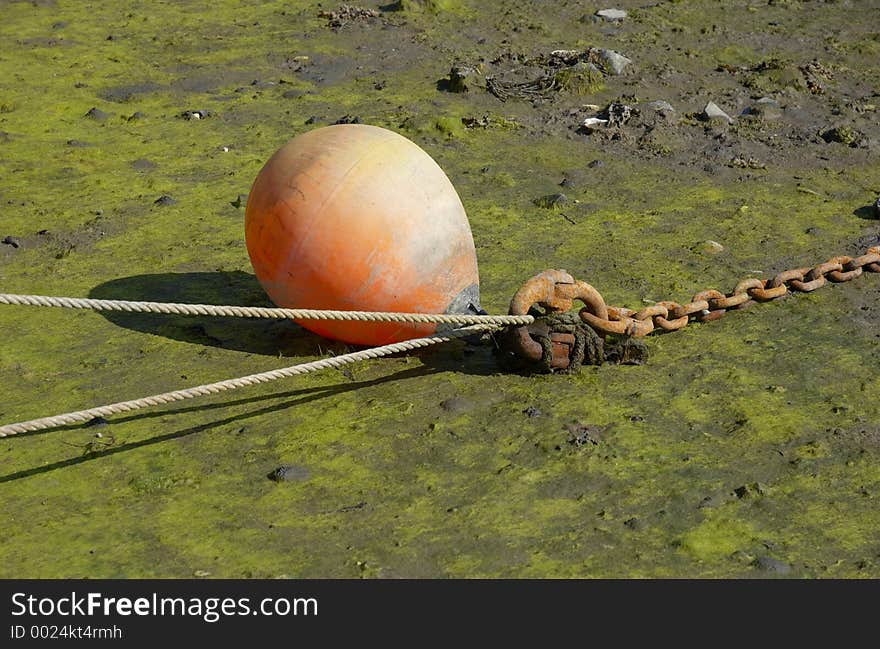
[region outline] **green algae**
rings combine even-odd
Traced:
[[[503,374],[490,348],[454,344],[406,358],[390,358],[207,399],[115,417],[109,426],[65,428],[1,441],[2,577],[191,577],[197,570],[213,577],[723,577],[753,575],[752,558],[771,553],[793,566],[794,576],[877,577],[880,564],[876,421],[880,421],[877,325],[859,306],[877,302],[876,276],[728,314],[723,320],[651,338],[647,366],[587,368],[573,376]],[[770,167],[748,184],[651,159],[608,156],[590,139],[545,138],[523,129],[464,129],[461,117],[501,113],[493,97],[439,93],[434,84],[448,72],[449,60],[424,54],[383,73],[389,84],[377,92],[370,71],[329,82],[278,67],[286,58],[345,59],[374,35],[357,25],[341,36],[326,30],[315,3],[216,3],[211,12],[102,7],[90,18],[78,4],[60,2],[53,11],[18,2],[4,7],[0,128],[11,138],[0,145],[4,232],[27,236],[27,245],[0,258],[3,291],[85,296],[119,278],[133,292],[155,274],[204,273],[199,302],[261,303],[242,237],[243,210],[229,204],[249,187],[266,158],[317,115],[325,124],[347,114],[403,132],[428,151],[451,177],[468,212],[477,246],[484,308],[500,313],[523,280],[546,267],[561,267],[595,285],[611,303],[635,307],[661,299],[684,301],[705,288],[729,290],[744,276],[764,277],[848,251],[868,224],[851,213],[872,199],[879,168],[875,160],[839,169]],[[340,347],[289,326],[180,319],[127,325],[93,312],[3,307],[0,322],[9,343],[0,348],[1,416],[4,423],[128,399],[317,358]],[[561,215],[536,208],[534,198],[556,192],[564,173],[598,157],[607,163],[566,195],[579,201]],[[450,52],[475,47],[455,29],[457,13],[407,17]],[[650,16],[696,34],[709,21],[700,9],[678,2]],[[577,422],[608,428],[597,445],[571,446],[565,426]],[[308,479],[274,483],[265,474],[286,463],[306,467]],[[755,63],[748,46],[711,55],[730,64]],[[724,252],[708,259],[690,249],[707,238],[723,243]],[[528,105],[503,105],[505,118],[528,124]],[[597,27],[561,25],[574,42]],[[154,84],[143,92],[114,93],[134,81]],[[184,110],[209,109],[207,120],[184,120]],[[112,115],[101,123],[83,116],[94,106]],[[621,91],[610,79],[597,102]],[[141,158],[156,164],[144,172],[130,166]],[[46,242],[35,233],[44,228],[59,238]],[[546,46],[558,38],[530,30]],[[455,410],[440,405],[451,397],[462,401]],[[759,482],[764,494],[737,489]],[[177,203],[153,204],[164,193]]]

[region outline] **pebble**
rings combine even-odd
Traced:
[[[628,13],[624,10],[611,8],[612,9],[603,9],[596,12],[596,15],[606,20],[611,21],[617,21],[622,20],[627,17]]]
[[[267,476],[270,480],[277,482],[294,482],[307,480],[310,476],[309,470],[305,467],[293,465],[283,465],[270,472]]]
[[[359,116],[354,116],[346,114],[334,122],[335,125],[346,124],[360,124],[363,122]]]
[[[168,195],[162,195],[154,201],[154,204],[164,206],[175,204],[177,201]]]
[[[773,572],[781,574],[787,574],[791,572],[791,566],[784,562],[774,558],[766,556],[760,556],[754,560],[753,565],[757,568],[769,572]]]
[[[703,111],[703,115],[705,118],[710,120],[715,119],[720,119],[724,120],[728,123],[732,123],[733,119],[717,105],[710,100],[706,105]]]
[[[702,242],[696,246],[696,250],[705,254],[718,254],[724,251],[724,246],[718,242],[713,240],[707,240]]]
[[[605,126],[608,124],[608,120],[595,117],[588,117],[581,123],[581,128],[591,133],[599,127]]]
[[[761,483],[756,482],[738,487],[733,490],[734,495],[739,499],[743,499],[756,496],[761,496],[766,495],[767,491],[766,487]]]
[[[568,203],[569,201],[568,197],[562,193],[555,193],[538,198],[533,201],[534,204],[545,209],[552,209]]]
[[[669,103],[663,100],[655,100],[657,101],[648,102],[646,106],[658,112],[675,112],[674,107]]]
[[[542,411],[538,408],[534,406],[528,406],[525,410],[521,411],[530,418],[536,418],[542,416]]]
[[[607,49],[602,49],[599,53],[601,58],[605,63],[610,72],[616,75],[621,75],[626,67],[632,63],[632,60],[621,54],[613,50]]]
[[[602,160],[596,159],[587,164],[588,168],[599,168],[603,167],[605,163]]]
[[[186,120],[198,120],[205,119],[211,116],[210,112],[206,110],[188,110],[183,112],[180,116]]]
[[[6,236],[2,241],[3,244],[11,246],[16,249],[21,247],[21,242],[18,237],[10,236]]]
[[[467,84],[468,80],[476,74],[476,68],[468,65],[463,65],[459,64],[452,67],[450,71],[446,86],[450,92],[457,93],[469,92],[469,88]]]
[[[855,129],[845,126],[831,127],[820,134],[824,141],[830,143],[834,142],[850,146],[856,146],[861,138],[861,133]]]
[[[83,116],[98,121],[104,121],[110,117],[110,114],[99,109],[97,107],[93,107]]]

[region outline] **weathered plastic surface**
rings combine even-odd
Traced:
[[[414,142],[389,130],[364,124],[340,124],[305,132],[278,150],[261,170],[248,197],[245,225],[247,247],[256,275],[274,302],[281,307],[428,313],[446,313],[463,292],[468,292],[479,306],[477,261],[467,216],[456,191],[442,169]],[[320,335],[362,345],[380,345],[434,333],[436,325],[318,321],[304,321],[300,324]]]

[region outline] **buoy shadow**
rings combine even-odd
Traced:
[[[281,320],[104,311],[98,311],[103,317],[120,327],[198,345],[218,347],[262,355],[287,358],[320,356],[328,352],[338,355],[364,348],[321,337],[288,320]],[[254,275],[241,271],[219,272],[167,273],[140,275],[116,279],[98,285],[89,292],[89,297],[95,299],[274,307]],[[487,375],[501,372],[490,342],[456,340],[400,355],[417,356],[425,365],[437,371],[455,371],[468,374]]]
[[[104,311],[99,311],[103,317],[120,327],[204,346],[219,347],[263,355],[289,357],[317,355],[329,350],[341,354],[345,348],[344,344],[317,336],[292,321],[281,320]],[[166,273],[140,275],[115,279],[96,286],[89,293],[89,297],[95,299],[208,304],[223,305],[273,307],[254,275],[241,271]]]

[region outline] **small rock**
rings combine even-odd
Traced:
[[[624,10],[611,8],[612,9],[603,9],[596,12],[596,15],[608,21],[618,21],[622,20],[627,17],[628,13]]]
[[[88,143],[80,140],[71,139],[66,142],[68,146],[80,148],[83,147],[87,147],[92,146]]]
[[[755,496],[764,496],[767,492],[766,486],[759,482],[755,482],[747,485],[743,485],[734,489],[733,493],[739,499],[743,499]]]
[[[571,434],[567,440],[569,444],[579,447],[583,446],[587,444],[598,445],[600,440],[600,436],[608,430],[611,426],[602,426],[590,424],[583,424],[579,422],[572,424],[565,425],[566,430]]]
[[[307,480],[310,476],[309,470],[305,467],[293,465],[283,465],[270,472],[267,476],[270,480],[277,482],[295,482]]]
[[[202,578],[210,576],[212,574],[208,571],[202,570],[195,570],[193,574],[195,577]]]
[[[581,123],[580,129],[585,132],[590,133],[594,132],[597,128],[607,126],[609,120],[595,117],[588,117]]]
[[[92,107],[84,116],[84,117],[98,121],[104,121],[110,117],[111,117],[111,114],[103,111],[96,107]]]
[[[613,50],[607,49],[603,49],[599,51],[599,56],[605,64],[608,71],[616,75],[621,75],[626,67],[633,62],[632,60],[621,54]]]
[[[162,195],[154,201],[154,205],[165,206],[172,205],[178,202],[169,195]]]
[[[542,416],[542,411],[538,408],[534,406],[528,406],[525,410],[521,411],[530,418],[536,418]]]
[[[718,254],[724,251],[723,245],[713,240],[706,240],[696,245],[695,250],[703,254],[712,255]]]
[[[334,122],[335,125],[344,124],[360,124],[363,122],[359,116],[354,116],[347,114]]]
[[[569,202],[568,197],[562,193],[558,193],[539,197],[532,202],[539,207],[547,209],[555,209]]]
[[[732,123],[733,119],[725,112],[713,102],[709,101],[706,105],[703,111],[703,117],[708,120],[718,119],[726,121],[728,123]]]
[[[657,101],[647,102],[646,107],[650,108],[658,112],[675,112],[674,107],[669,103],[663,100],[655,100]]]
[[[780,574],[787,574],[791,572],[791,566],[784,562],[774,558],[766,556],[759,556],[753,561],[753,565],[758,569],[769,572],[774,572]]]
[[[3,244],[11,246],[17,249],[21,247],[21,241],[18,237],[10,236],[6,236],[2,241]]]
[[[211,113],[206,110],[187,110],[180,114],[182,118],[189,121],[194,120],[200,120],[205,119],[211,117]]]
[[[856,147],[863,138],[863,134],[852,128],[843,126],[829,128],[820,134],[823,140],[828,143],[838,143],[853,147]]]
[[[589,168],[599,168],[603,167],[605,163],[601,160],[596,159],[596,160],[591,161],[587,166]]]
[[[472,66],[463,64],[456,64],[451,69],[445,84],[447,90],[454,93],[462,93],[469,92],[468,79],[474,76],[477,72],[476,68]]]

